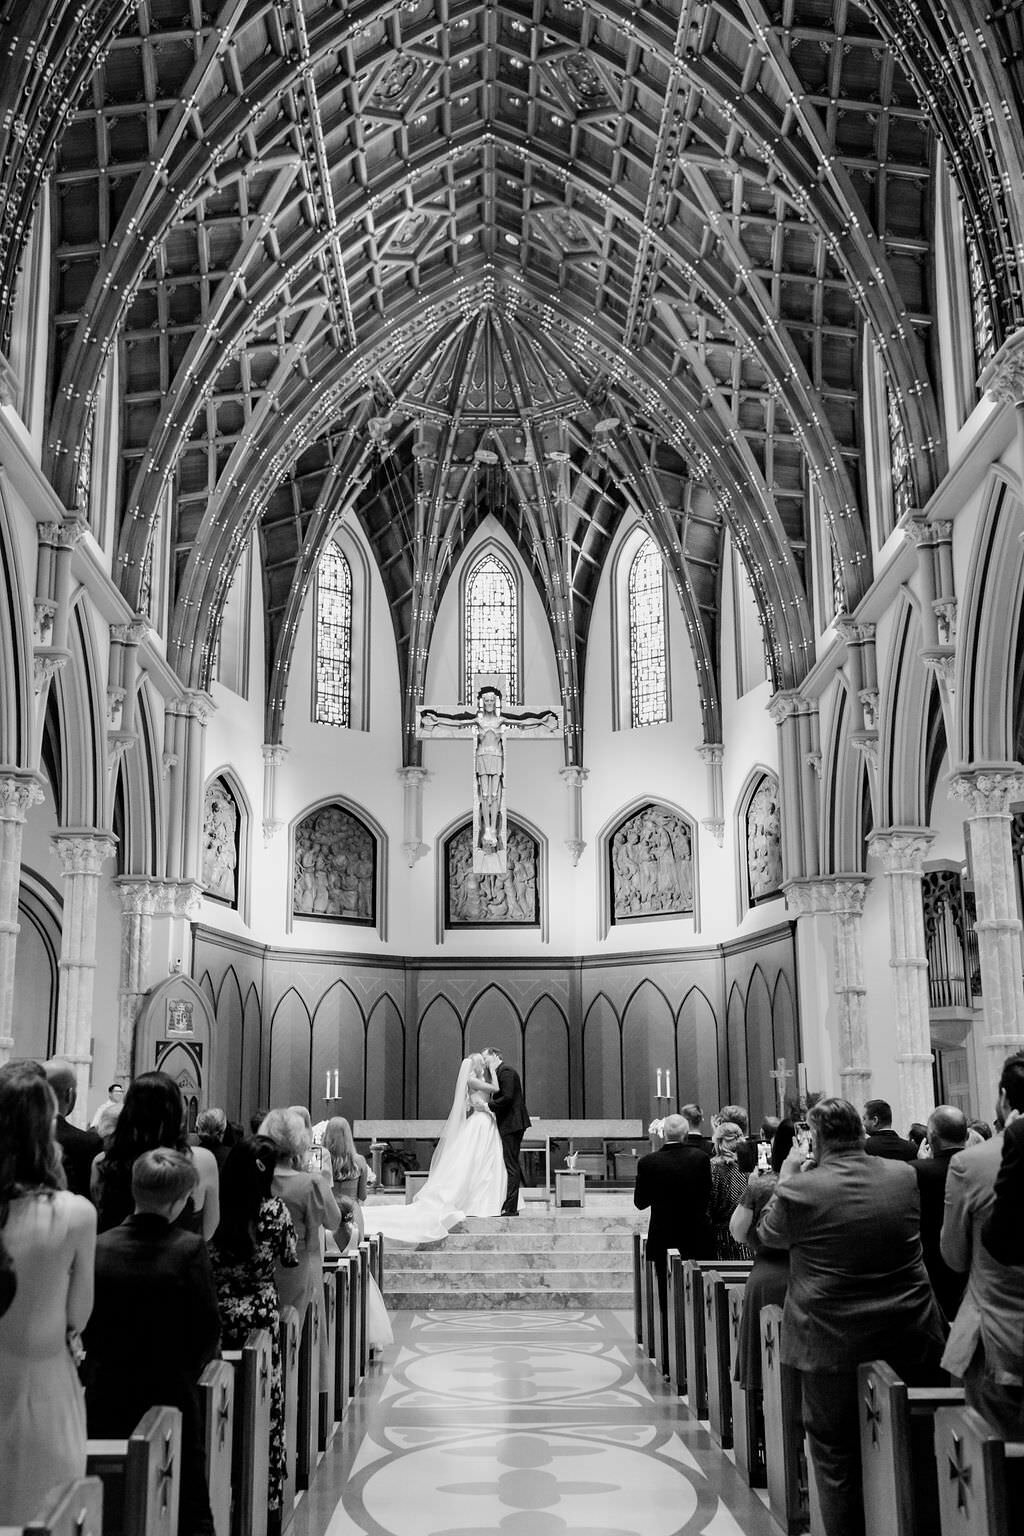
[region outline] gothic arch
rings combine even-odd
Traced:
[[[819,825],[822,874],[863,872],[865,866],[863,830],[861,826],[864,789],[867,772],[865,758],[853,743],[853,714],[848,681],[843,673],[839,671],[835,684],[832,709],[824,744],[821,810]]]
[[[448,998],[438,995],[431,1000],[418,1021],[416,1033],[416,1114],[422,1118],[446,1118],[451,1106],[453,1087],[464,1052],[464,1024],[455,1006]]]
[[[783,897],[782,883],[781,822],[782,809],[779,772],[774,768],[760,762],[754,764],[746,777],[736,802],[735,821],[735,841],[737,860],[738,917],[740,921],[760,902]],[[752,897],[749,864],[748,833],[748,820],[752,803],[760,788],[766,784],[774,785],[778,801],[780,838],[778,854],[779,864],[779,881],[777,890],[768,891],[758,898]]]
[[[690,837],[692,899],[692,912],[664,914],[663,921],[692,921],[694,935],[700,931],[700,894],[698,825],[695,818],[681,806],[662,797],[642,795],[621,806],[605,821],[598,834],[595,845],[598,875],[597,935],[600,940],[606,939],[612,925],[614,892],[611,871],[612,846],[615,835],[631,818],[646,807],[665,812],[682,820],[688,826]]]
[[[327,1114],[326,1093],[321,1096],[321,1086],[326,1084],[325,1072],[337,1070],[351,1118],[364,1116],[366,1092],[366,1016],[357,995],[343,977],[336,977],[320,996],[313,1009],[311,1024],[311,1107],[317,1106],[323,1098]]]
[[[34,696],[32,674],[32,637],[28,629],[27,616],[32,610],[25,596],[26,588],[6,499],[0,486],[0,665],[3,669],[4,685],[0,692],[0,764],[27,768],[35,766],[36,751],[33,736]]]
[[[237,843],[237,863],[235,871],[236,895],[232,904],[247,927],[250,919],[251,877],[251,847],[254,824],[251,804],[240,777],[230,764],[225,763],[208,774],[204,788],[204,807],[206,795],[218,779],[226,785],[233,800],[238,814]],[[205,850],[205,828],[204,824],[202,845]]]
[[[366,1022],[366,1092],[364,1109],[367,1118],[383,1118],[400,1117],[405,1114],[405,1091],[407,1056],[407,1039],[400,1006],[386,990],[370,1007]]]
[[[1024,546],[1020,540],[1024,524],[1019,483],[997,467],[990,470],[967,570],[968,574],[958,620],[955,695],[957,702],[957,737],[950,742],[951,767],[979,762],[1005,762],[1013,758],[1012,713],[1013,662],[1024,587]]]
[[[672,1068],[675,1056],[675,1017],[671,1003],[665,992],[647,976],[632,990],[622,1010],[622,1114],[627,1117],[644,1118],[648,1112],[657,1071]],[[662,1105],[663,1110],[670,1103],[674,1108],[680,1083],[673,1077],[673,1091]]]
[[[525,588],[521,558],[510,539],[501,536],[494,519],[489,517],[477,539],[471,542],[463,554],[458,577],[458,669],[460,702],[469,703],[472,680],[466,671],[466,603],[470,579],[480,564],[490,555],[509,571],[514,594],[516,625],[514,645],[516,688],[514,697],[505,702],[521,705],[524,701],[524,664],[525,660],[524,637],[524,610]]]
[[[917,604],[904,590],[900,595],[881,684],[882,711],[879,726],[879,763],[875,814],[877,826],[921,826],[925,824],[924,744],[926,739],[930,677],[920,659],[923,638]]]
[[[532,1085],[528,1102],[535,1118],[568,1118],[573,1112],[570,1069],[571,1031],[565,1011],[550,993],[545,992],[529,1009],[523,1027],[523,1079]]]
[[[708,1114],[723,1101],[722,1088],[722,1046],[720,1022],[714,1006],[702,988],[693,985],[683,998],[676,1015],[676,1069],[678,1076],[680,1102],[694,1101],[703,1107]]]
[[[668,574],[663,549],[653,530],[633,508],[631,496],[628,500],[634,518],[625,528],[612,559],[609,573],[611,608],[611,706],[613,731],[631,729],[631,673],[629,579],[633,564],[643,544],[650,538],[662,559],[662,590],[665,622],[667,721],[673,718],[672,702],[670,607],[668,600]],[[698,668],[698,685],[702,679]]]
[[[506,820],[510,827],[514,823],[533,839],[538,849],[536,877],[538,898],[540,942],[548,943],[550,926],[549,879],[549,844],[547,836],[539,826],[511,806],[506,805]],[[466,827],[472,825],[472,817],[462,812],[441,828],[434,841],[435,899],[435,935],[438,945],[444,944],[446,933],[452,931],[446,927],[447,899],[447,864],[446,851],[451,838]]]
[[[269,1025],[269,1046],[267,1064],[267,1101],[274,1105],[301,1103],[309,1104],[312,1097],[311,1067],[312,1057],[312,1018],[307,1004],[295,986],[289,986],[273,1008]]]
[[[65,667],[56,674],[51,685],[55,694],[61,737],[62,782],[61,795],[61,824],[66,827],[101,828],[108,826],[111,806],[107,805],[108,782],[112,797],[113,777],[108,771],[106,755],[105,693],[84,601],[79,600],[73,605],[68,626],[69,659]]]
[[[582,1022],[583,1092],[583,1112],[585,1116],[601,1113],[622,1115],[623,1096],[622,1024],[620,1016],[611,998],[603,990],[598,992],[588,1005]]]
[[[337,793],[323,797],[303,807],[288,826],[289,870],[295,871],[297,858],[296,841],[297,829],[303,821],[328,808],[337,807],[349,814],[365,827],[374,840],[376,853],[376,874],[374,884],[375,915],[372,926],[383,943],[387,938],[387,909],[388,872],[387,863],[388,839],[384,827],[364,806],[342,794]],[[293,932],[295,921],[309,921],[307,914],[295,913],[293,883],[289,882],[286,891],[286,931]],[[327,917],[320,919],[313,914],[315,920],[323,920],[347,923],[350,919]]]

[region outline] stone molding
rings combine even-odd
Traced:
[[[115,855],[118,840],[110,833],[84,829],[53,834],[50,840],[52,848],[60,864],[62,874],[66,877],[79,875],[98,876],[104,863]]]
[[[950,798],[967,802],[970,816],[1009,816],[1011,803],[1024,799],[1024,767],[1016,763],[1001,764],[987,764],[961,768],[950,775],[948,786]]]
[[[33,775],[12,773],[0,774],[0,821],[23,823],[29,810],[34,805],[42,802],[44,798],[44,788],[40,779]]]
[[[871,854],[881,860],[886,875],[902,874],[920,877],[923,872],[923,862],[934,840],[935,833],[925,828],[892,828],[873,832],[868,840]]]

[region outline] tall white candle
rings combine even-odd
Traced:
[[[656,1098],[660,1100],[662,1096],[662,1069],[658,1068],[656,1071]]]
[[[665,1077],[666,1079],[665,1095],[667,1099],[671,1099],[671,1074],[670,1069],[666,1069]]]
[[[329,1098],[331,1089],[331,1075],[328,1069],[326,1073],[325,1098]]]
[[[798,1087],[800,1095],[805,1101],[808,1095],[808,1077],[806,1065],[800,1061],[798,1064]]]
[[[334,1098],[340,1098],[340,1069],[335,1069],[334,1076]]]

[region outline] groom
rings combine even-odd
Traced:
[[[503,1063],[500,1051],[489,1047],[483,1053],[486,1064],[495,1070],[499,1091],[491,1097],[490,1106],[496,1118],[507,1175],[507,1188],[505,1201],[499,1214],[513,1216],[518,1215],[518,1199],[521,1179],[519,1161],[520,1147],[525,1131],[530,1126],[530,1117],[526,1107],[521,1080],[514,1068]]]

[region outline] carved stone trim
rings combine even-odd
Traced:
[[[955,690],[956,656],[955,647],[947,644],[923,650],[920,654],[922,662],[936,677],[940,684],[952,694]]]
[[[54,622],[57,610],[57,604],[54,600],[37,599],[33,606],[33,615],[35,632],[38,645],[44,648],[49,648]]]
[[[565,845],[570,854],[571,860],[574,867],[578,866],[579,860],[587,845],[586,841],[579,839],[567,839]]]
[[[24,822],[30,808],[44,800],[44,790],[42,782],[34,776],[14,774],[1,774],[0,779],[0,821],[15,822]]]
[[[70,653],[64,650],[37,648],[33,656],[33,671],[34,691],[37,696],[43,693],[56,673],[63,669],[70,658]]]
[[[701,824],[710,834],[720,849],[724,845],[725,818],[708,817],[701,820]]]
[[[262,759],[266,766],[274,768],[282,766],[289,754],[289,748],[280,744],[266,743],[261,747]]]
[[[784,888],[788,907],[798,917],[830,914],[836,916],[858,916],[862,914],[867,893],[871,883],[871,877],[857,874],[839,874],[789,881]]]
[[[123,645],[134,646],[141,644],[149,632],[151,626],[148,620],[143,617],[139,616],[132,621],[126,624],[111,626],[110,634],[112,640]]]
[[[417,861],[429,853],[429,846],[422,841],[408,840],[401,844],[402,853],[407,865],[411,869]]]
[[[970,815],[978,816],[1009,816],[1011,803],[1024,799],[1024,768],[1019,764],[992,765],[962,768],[949,777],[949,792],[951,799],[967,801]]]
[[[905,874],[919,876],[923,873],[923,862],[934,840],[935,833],[923,828],[893,828],[872,833],[868,840],[871,854],[880,859],[886,874]]]
[[[982,373],[978,381],[979,389],[989,394],[999,403],[1024,403],[1024,330],[1018,330],[1007,338]]]
[[[50,843],[65,877],[80,875],[99,876],[104,863],[115,855],[118,840],[108,833],[90,830],[77,830],[51,835]]]
[[[162,882],[148,877],[122,876],[115,881],[123,914],[131,916],[152,916],[159,902],[162,889]]]
[[[72,550],[84,534],[87,526],[85,520],[76,515],[59,521],[55,520],[42,522],[37,525],[37,536],[40,543],[56,549]]]
[[[570,788],[582,788],[590,777],[590,770],[576,765],[569,765],[558,770],[563,782]]]

